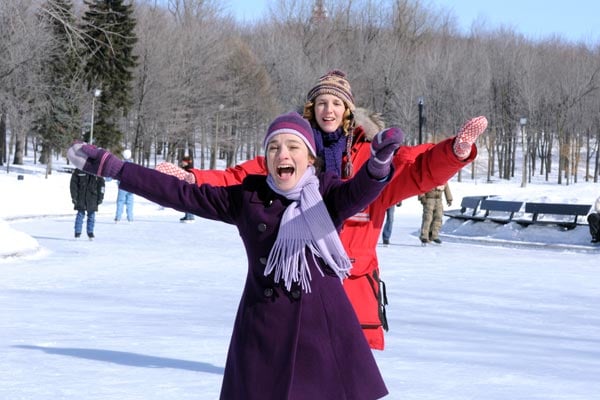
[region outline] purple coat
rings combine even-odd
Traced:
[[[322,265],[324,277],[310,264],[312,293],[306,293],[294,284],[289,292],[270,276],[263,275],[269,253],[276,239],[282,214],[291,201],[273,192],[268,186],[265,176],[250,175],[239,185],[224,187],[189,184],[168,175],[127,162],[122,171],[121,188],[142,196],[161,205],[207,218],[236,225],[246,249],[248,261],[248,274],[236,317],[227,358],[220,398],[224,400],[362,400],[378,399],[386,395],[387,391],[373,356],[339,278]],[[320,190],[335,226],[340,228],[344,220],[363,209],[377,197],[387,182],[379,182],[370,178],[364,167],[351,180],[342,181],[330,174],[319,174]],[[313,257],[308,256],[309,263],[313,263]]]

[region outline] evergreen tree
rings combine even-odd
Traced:
[[[94,125],[94,141],[97,145],[111,149],[118,149],[123,139],[123,134],[118,127],[119,120],[122,115],[126,115],[132,103],[131,99],[133,76],[133,71],[136,66],[137,58],[133,53],[137,39],[134,32],[136,24],[132,4],[127,4],[122,0],[83,0],[88,7],[83,17],[83,27],[87,58],[85,73],[88,90],[101,89],[101,95],[97,102],[97,115]]]
[[[72,10],[72,2],[68,0],[48,0],[44,5],[46,12],[41,14],[43,21],[47,21],[52,43],[43,73],[46,88],[43,92],[44,101],[40,102],[42,106],[34,127],[41,139],[42,147],[40,162],[47,165],[47,170],[51,172],[52,151],[59,149],[64,149],[72,142],[73,138],[78,137],[81,130],[80,115],[78,97],[82,87],[79,58],[77,52],[76,43],[73,39],[71,28],[75,25]]]

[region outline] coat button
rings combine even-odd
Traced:
[[[273,289],[274,288],[265,288],[263,292],[264,296],[268,298],[272,297],[274,292]]]
[[[266,265],[268,260],[267,257],[261,257],[260,256],[259,261],[262,265]]]
[[[299,299],[301,294],[300,295],[300,290],[297,289],[290,292],[291,296],[294,300],[298,300]]]
[[[267,228],[267,225],[265,223],[261,223],[257,225],[259,226],[257,227],[259,232],[265,232]]]

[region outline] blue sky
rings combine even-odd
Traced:
[[[433,7],[443,7],[454,12],[462,29],[468,30],[475,19],[482,19],[492,27],[506,26],[511,27],[531,39],[543,38],[555,33],[561,35],[566,39],[575,41],[582,40],[596,42],[600,40],[600,25],[597,20],[600,13],[600,2],[595,0],[550,1],[545,0],[423,0],[423,4],[429,4]],[[231,9],[240,20],[256,18],[266,12],[268,5],[277,0],[230,0]]]

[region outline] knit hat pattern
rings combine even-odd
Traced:
[[[294,111],[279,116],[273,120],[268,129],[263,142],[263,147],[266,151],[268,143],[275,135],[284,133],[293,134],[299,137],[307,146],[311,154],[316,158],[316,146],[313,131],[309,122],[296,112]]]
[[[324,94],[330,94],[339,98],[345,102],[348,108],[353,112],[355,108],[354,99],[349,82],[348,81],[344,72],[336,69],[330,71],[326,74],[320,77],[317,84],[308,92],[307,101],[313,101],[318,96]]]

